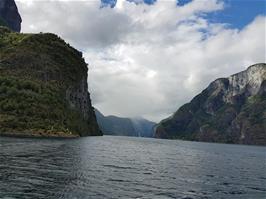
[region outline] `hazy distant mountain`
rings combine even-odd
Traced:
[[[142,118],[122,118],[114,116],[105,116],[102,114],[97,110],[95,110],[96,115],[98,123],[101,129],[105,135],[116,135],[125,136],[146,137],[152,137],[153,135],[153,128],[156,124],[152,122]]]
[[[131,118],[131,121],[134,127],[134,128],[138,135],[138,137],[153,137],[154,132],[154,128],[156,124],[156,123],[150,121],[143,118]]]
[[[214,142],[237,143],[250,144],[266,144],[266,63],[251,66],[246,70],[237,74],[233,75],[228,78],[224,78],[218,79],[210,84],[209,87],[196,97],[189,103],[183,106],[171,117],[162,121],[162,122],[157,125],[155,137],[160,138],[179,139],[203,141]]]

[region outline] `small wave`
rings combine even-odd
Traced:
[[[129,182],[131,181],[119,179],[107,179],[107,181],[114,182]]]
[[[132,167],[123,166],[111,165],[104,165],[102,166],[111,168],[120,169],[135,169]]]
[[[221,185],[227,186],[231,185],[231,183],[225,182],[224,182],[220,184],[223,184]]]
[[[246,193],[242,191],[231,191],[227,192],[223,191],[224,194],[235,195],[241,195]]]
[[[240,191],[230,191],[229,193],[233,195],[241,195],[245,193],[241,191]]]
[[[150,172],[143,172],[144,175],[152,175],[154,173]]]
[[[250,189],[258,191],[266,192],[266,189],[265,188],[251,187],[247,187]]]
[[[155,195],[159,196],[165,198],[165,199],[170,198],[176,199],[176,196],[172,195],[174,194],[168,193],[159,193]]]

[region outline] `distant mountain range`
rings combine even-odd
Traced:
[[[156,123],[147,120],[142,118],[122,118],[114,116],[105,116],[100,112],[97,110],[95,110],[97,120],[100,127],[104,135],[112,135],[125,136],[146,137],[153,137],[154,132],[153,129],[156,124]]]
[[[266,145],[266,64],[263,63],[250,66],[247,70],[231,76],[228,78],[224,78],[218,79],[213,82],[200,94],[195,97],[191,102],[184,105],[180,108],[171,117],[164,120],[159,123],[156,128],[155,137],[158,138],[179,139],[213,142],[248,144],[253,144]]]

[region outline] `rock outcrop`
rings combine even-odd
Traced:
[[[51,137],[71,137],[95,135],[102,135],[97,123],[94,109],[91,104],[90,96],[88,92],[87,77],[88,70],[87,65],[82,57],[82,53],[76,50],[57,36],[53,34],[21,34],[13,32],[6,28],[0,28],[0,135],[7,135]]]
[[[189,103],[183,106],[171,117],[158,124],[155,133],[155,137],[159,138],[180,139],[201,141],[230,143],[266,145],[266,63],[250,66],[247,70],[231,76],[228,78],[224,78],[218,79],[210,84],[209,87],[196,97]]]
[[[97,110],[95,110],[98,123],[103,133],[103,134],[108,135],[127,136],[142,137],[152,137],[153,135],[153,128],[156,124],[152,122],[142,118],[124,118],[113,116],[105,116]]]
[[[22,20],[17,8],[16,4],[14,0],[1,0],[0,3],[0,21],[1,21],[0,25],[5,25],[7,26],[14,31],[19,32],[20,32],[21,28],[21,24]]]

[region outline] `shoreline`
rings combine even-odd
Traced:
[[[80,136],[78,135],[63,134],[59,135],[61,134],[49,134],[51,135],[47,134],[45,135],[41,134],[25,133],[0,133],[0,137],[4,137],[19,138],[28,138],[45,139],[71,139],[80,138]]]

